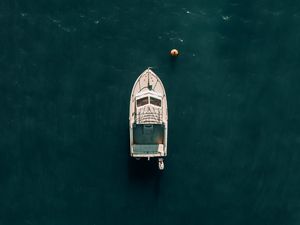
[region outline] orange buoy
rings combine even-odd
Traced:
[[[179,55],[179,51],[177,49],[173,49],[170,51],[170,55],[174,57],[178,56]]]

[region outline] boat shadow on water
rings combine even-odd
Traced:
[[[157,159],[150,159],[152,160],[148,161],[145,159],[136,160],[136,159],[128,157],[128,176],[130,184],[135,186],[135,188],[148,189],[153,189],[154,195],[159,198],[160,190],[160,184],[163,177],[163,171],[159,170],[157,164]]]

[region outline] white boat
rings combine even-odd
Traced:
[[[160,170],[164,170],[164,164],[163,159],[167,154],[167,144],[168,122],[168,115],[167,100],[165,90],[163,84],[157,75],[149,68],[148,68],[138,77],[134,85],[131,93],[129,115],[130,143],[130,156],[137,159],[144,158],[150,159],[154,158],[158,159],[158,165]]]

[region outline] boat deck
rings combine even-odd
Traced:
[[[163,144],[164,140],[164,130],[165,128],[163,124],[134,124],[133,127],[133,144],[142,145],[146,145]]]

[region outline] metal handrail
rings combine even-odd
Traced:
[[[156,113],[147,113],[141,112],[143,113],[138,113],[136,116],[136,122],[138,123],[149,124],[153,123],[154,124],[161,124],[162,122],[162,114],[160,112]]]

